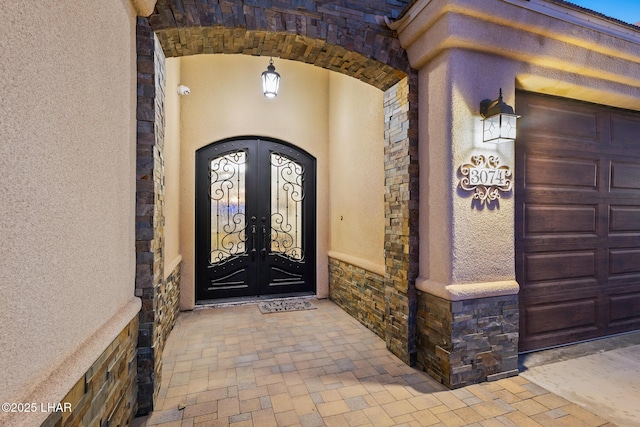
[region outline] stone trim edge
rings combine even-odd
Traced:
[[[141,308],[141,298],[134,297],[113,316],[105,322],[102,327],[70,353],[62,362],[47,375],[42,375],[31,382],[31,389],[21,397],[16,397],[15,402],[61,402],[78,381],[91,367],[107,348],[131,322],[138,314]],[[39,425],[45,421],[50,414],[43,412],[31,412],[29,413],[0,413],[0,425]]]
[[[343,253],[331,250],[327,252],[328,257],[332,258],[345,263],[358,267],[375,274],[385,277],[385,264],[378,264],[365,259]]]
[[[144,17],[148,17],[153,13],[157,0],[131,0],[131,3],[138,16]]]
[[[173,273],[176,268],[182,261],[182,255],[179,255],[173,259],[170,263],[165,263],[164,268],[164,272],[163,277],[165,280]]]
[[[430,279],[419,277],[416,281],[416,289],[433,295],[449,301],[459,301],[500,296],[514,295],[519,293],[519,284],[514,280],[487,282],[460,284],[448,284]]]

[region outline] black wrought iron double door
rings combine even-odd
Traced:
[[[310,292],[315,290],[315,159],[307,153],[281,141],[248,137],[221,141],[198,150],[196,154],[196,299],[198,303],[221,298]]]

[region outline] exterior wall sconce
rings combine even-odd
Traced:
[[[499,98],[493,101],[488,99],[483,100],[480,105],[480,113],[483,118],[483,142],[494,143],[513,142],[516,138],[516,121],[520,116],[516,115],[512,107],[503,102],[501,89],[500,88]]]
[[[266,71],[262,72],[262,76],[263,92],[266,98],[271,99],[275,98],[278,92],[280,79],[280,75],[275,71],[275,67],[273,64],[273,59],[271,58],[268,66]]]

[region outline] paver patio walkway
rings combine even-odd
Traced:
[[[164,350],[161,389],[155,410],[147,420],[146,425],[167,427],[190,426],[305,426],[472,426],[613,426],[605,420],[521,377],[515,377],[453,390],[447,389],[422,372],[407,366],[387,350],[384,341],[328,300],[314,301],[317,310],[261,314],[256,305],[206,309],[181,314]]]

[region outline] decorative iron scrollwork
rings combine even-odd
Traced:
[[[209,163],[209,174],[210,184],[208,193],[211,203],[211,243],[210,264],[217,264],[226,262],[245,252],[247,237],[246,233],[247,225],[245,214],[245,167],[247,160],[247,153],[243,149],[212,159]]]
[[[500,198],[500,192],[509,192],[512,188],[512,173],[508,166],[499,166],[499,157],[493,156],[475,155],[471,157],[471,163],[464,164],[459,168],[459,172],[462,177],[460,180],[460,187],[464,190],[474,192],[473,199],[478,201],[482,204],[487,204]]]
[[[304,197],[304,167],[281,153],[272,153],[270,157],[272,186],[271,191],[271,219],[270,252],[285,257],[290,260],[300,262],[304,260],[304,252],[302,246],[302,208]]]

